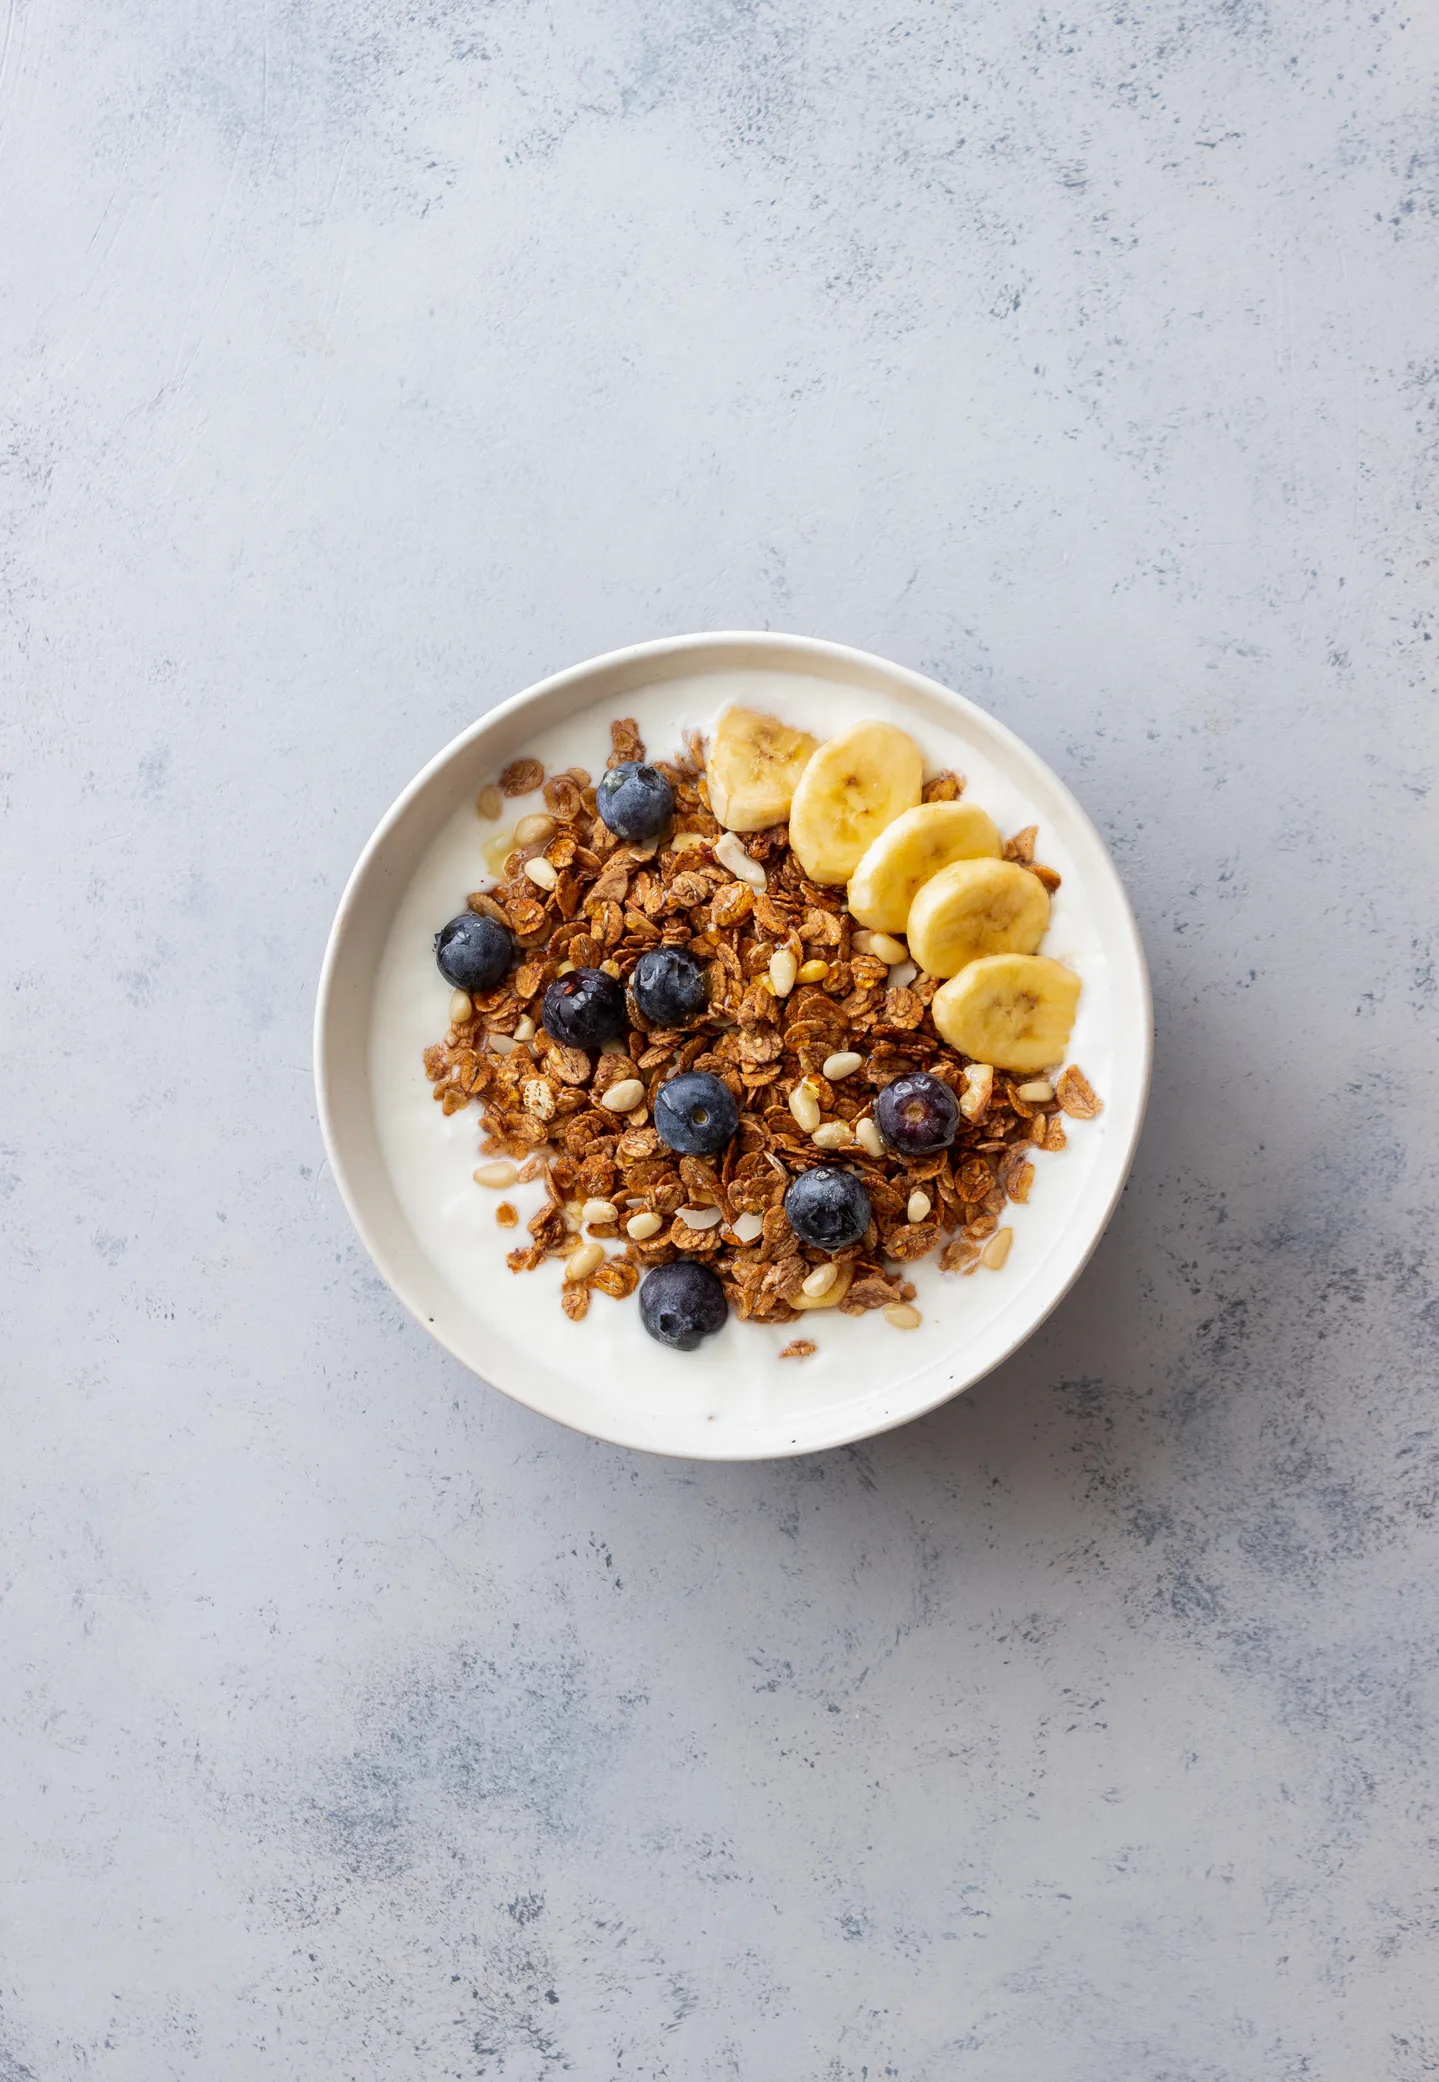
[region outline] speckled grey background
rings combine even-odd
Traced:
[[[4,282],[4,1233],[8,1258],[0,1451],[0,2077],[5,2082],[435,2082],[451,2077],[880,2082],[1418,2082],[1439,2072],[1435,1509],[1434,656],[1439,21],[1408,0],[1124,0],[1057,13],[1028,0],[774,1],[10,0],[0,46]],[[654,1462],[562,1434],[475,1383],[401,1315],[354,1242],[320,1158],[307,1059],[314,979],[337,892],[371,824],[418,765],[478,710],[544,672],[625,641],[712,625],[808,630],[892,654],[988,703],[1059,768],[1111,838],[1147,936],[1159,1002],[1156,1094],[1130,1193],[1091,1271],[1030,1349],[960,1403],[863,1451],[736,1470]]]

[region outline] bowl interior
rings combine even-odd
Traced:
[[[929,1409],[979,1379],[1030,1334],[1071,1284],[1102,1232],[1129,1171],[1150,1074],[1151,1011],[1142,951],[1119,879],[1099,836],[1057,777],[992,716],[920,675],[846,648],[767,634],[669,639],[581,665],[514,698],[454,741],[418,776],[379,826],[349,882],[331,935],[317,1012],[316,1061],[322,1119],[332,1168],[359,1232],[383,1277],[423,1324],[475,1373],[554,1419],[617,1443],[694,1458],[752,1458],[816,1450],[879,1432]],[[652,756],[676,752],[686,726],[705,728],[732,698],[768,709],[824,737],[865,715],[889,716],[919,738],[931,767],[955,766],[1004,832],[1037,823],[1040,856],[1063,876],[1043,950],[1073,963],[1085,984],[1071,1051],[1106,1103],[1097,1121],[1072,1124],[1064,1153],[1038,1153],[1030,1203],[1013,1209],[1014,1246],[1004,1271],[956,1278],[929,1262],[910,1270],[920,1289],[921,1328],[901,1333],[876,1313],[854,1319],[816,1310],[798,1327],[733,1321],[695,1354],[668,1353],[645,1336],[635,1302],[595,1297],[585,1322],[572,1325],[559,1310],[559,1263],[516,1278],[503,1262],[517,1235],[495,1224],[496,1194],[475,1186],[479,1109],[442,1117],[422,1068],[421,1050],[445,1032],[449,991],[433,965],[432,936],[483,879],[484,826],[474,808],[477,791],[518,755],[602,770],[612,716],[635,716]],[[820,1349],[803,1362],[779,1357],[800,1326]],[[524,1218],[543,1196],[537,1184],[507,1193]],[[508,822],[536,803],[507,803]]]

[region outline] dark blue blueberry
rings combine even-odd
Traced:
[[[784,1208],[792,1229],[803,1243],[833,1253],[861,1241],[871,1221],[871,1204],[863,1185],[854,1173],[839,1166],[824,1165],[797,1176],[785,1195]]]
[[[598,814],[607,827],[623,841],[642,841],[658,836],[670,822],[674,812],[674,797],[670,784],[656,767],[638,762],[626,762],[608,770],[600,780],[596,793]]]
[[[631,985],[637,1006],[644,1017],[659,1027],[682,1028],[698,1017],[707,1004],[704,970],[692,954],[681,948],[661,946],[641,954],[632,973]]]
[[[884,1141],[899,1154],[912,1157],[927,1155],[953,1144],[960,1121],[958,1102],[950,1085],[931,1074],[916,1070],[897,1077],[879,1092],[874,1109],[876,1121]]]
[[[556,979],[547,989],[543,1003],[543,1025],[552,1039],[566,1045],[589,1049],[599,1046],[620,1032],[627,1023],[624,991],[618,980],[597,968],[578,968]]]
[[[457,988],[473,992],[488,992],[503,979],[513,959],[514,945],[510,930],[493,918],[466,911],[450,921],[435,937],[434,947],[438,968],[447,981]]]
[[[684,1155],[713,1155],[726,1146],[738,1128],[739,1110],[734,1096],[719,1078],[707,1072],[693,1070],[676,1075],[660,1085],[653,1098],[654,1128],[669,1148]]]
[[[682,1259],[652,1269],[639,1288],[639,1304],[644,1327],[655,1340],[682,1351],[693,1351],[705,1337],[721,1329],[727,1317],[727,1304],[723,1286],[715,1273],[701,1263]]]

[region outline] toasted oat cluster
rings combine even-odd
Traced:
[[[498,778],[502,797],[543,790],[544,812],[521,818],[497,888],[469,896],[469,910],[512,934],[517,963],[488,991],[455,990],[449,1033],[425,1052],[425,1068],[446,1114],[477,1102],[483,1109],[481,1183],[496,1187],[543,1178],[547,1199],[507,1262],[519,1274],[554,1256],[566,1262],[562,1307],[580,1321],[596,1291],[623,1300],[653,1267],[688,1258],[711,1268],[738,1318],[783,1324],[823,1307],[851,1316],[882,1308],[901,1329],[919,1321],[906,1267],[936,1251],[943,1270],[963,1274],[1003,1265],[1011,1240],[1004,1209],[1029,1197],[1035,1174],[1030,1152],[1065,1148],[1064,1118],[1091,1119],[1102,1105],[1078,1069],[1028,1080],[971,1060],[942,1038],[929,1011],[941,979],[921,972],[893,984],[894,943],[856,925],[843,888],[806,879],[782,823],[738,838],[711,814],[703,741],[692,735],[678,759],[652,762],[673,791],[674,817],[662,838],[623,843],[599,816],[592,776],[578,768],[548,775],[535,760],[517,761]],[[660,946],[689,950],[705,967],[707,1007],[684,1029],[650,1023],[626,989],[627,1029],[604,1047],[586,1050],[549,1037],[542,1023],[546,989],[571,970],[600,970],[626,985],[641,954]],[[861,1180],[874,1217],[863,1239],[837,1252],[806,1246],[794,1233],[782,1202],[797,1176],[838,1159]],[[653,1099],[661,1083],[687,1070],[713,1073],[739,1104],[738,1130],[716,1156],[677,1155],[653,1126]],[[958,1099],[959,1127],[949,1148],[907,1158],[886,1145],[875,1128],[874,1103],[882,1088],[914,1069],[943,1081]],[[1003,858],[1029,869],[1050,892],[1059,878],[1034,862],[1034,827],[1008,840]],[[613,723],[610,769],[647,758],[634,722]],[[924,802],[956,802],[964,782],[945,772],[923,787]],[[815,1341],[797,1336],[782,1356],[807,1357]],[[514,1207],[501,1202],[498,1219],[515,1223]]]

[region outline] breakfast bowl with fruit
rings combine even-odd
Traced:
[[[360,1236],[395,1293],[458,1359],[527,1406],[606,1440],[687,1457],[750,1458],[817,1450],[901,1424],[974,1383],[1029,1336],[1072,1284],[1105,1228],[1131,1164],[1147,1095],[1152,1020],[1143,954],[1124,892],[1101,839],[1058,779],[995,717],[932,681],[869,655],[804,638],[738,634],[664,640],[591,661],[505,702],[447,747],[388,812],[349,881],[327,950],[315,1030],[320,1111],[331,1165]]]

